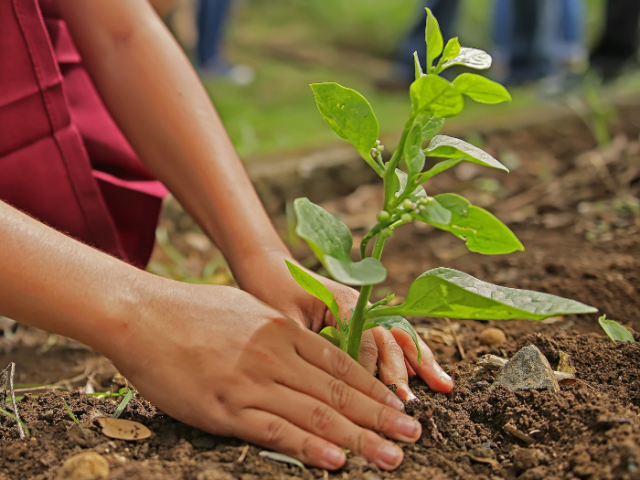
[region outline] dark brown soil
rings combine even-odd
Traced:
[[[451,395],[435,394],[417,379],[412,382],[419,399],[406,409],[423,423],[424,435],[416,445],[404,445],[406,460],[396,472],[382,472],[359,457],[351,457],[343,470],[331,474],[317,469],[304,470],[257,456],[260,448],[250,445],[243,461],[244,441],[214,437],[171,420],[144,400],[133,399],[122,416],[145,423],[153,432],[151,439],[135,442],[108,440],[90,419],[115,411],[117,400],[50,391],[26,397],[19,402],[20,413],[31,430],[32,439],[21,442],[14,421],[0,414],[0,479],[55,479],[64,460],[87,449],[100,453],[110,463],[110,479],[256,480],[261,479],[455,479],[640,479],[640,343],[613,344],[601,332],[595,315],[565,317],[543,322],[489,322],[416,319],[416,323],[441,362],[458,383]],[[449,266],[498,284],[550,292],[589,303],[635,331],[640,331],[640,206],[636,198],[640,197],[640,110],[621,111],[617,138],[610,147],[597,151],[588,130],[579,121],[512,132],[499,132],[484,139],[484,147],[515,167],[509,176],[470,167],[442,175],[428,193],[456,190],[506,220],[524,243],[527,251],[511,255],[490,257],[467,253],[460,241],[446,234],[417,226],[405,228],[390,240],[384,259],[389,271],[389,281],[374,291],[380,297],[392,289],[402,297],[414,277],[435,266]],[[56,383],[83,386],[88,376],[104,388],[120,389],[122,378],[111,385],[115,371],[95,353],[65,340],[39,354],[47,336],[24,330],[13,351],[0,356],[0,367],[12,361],[17,363],[17,383]],[[536,344],[556,368],[561,350],[572,357],[579,380],[555,393],[545,391],[511,392],[503,388],[489,390],[495,373],[477,366],[476,358],[488,352],[508,359],[522,346]],[[381,190],[375,184],[328,205],[362,236]],[[183,275],[198,275],[213,253],[206,248],[192,248],[184,236],[192,230],[190,221],[174,213],[163,221],[172,241],[190,262]],[[490,325],[505,331],[508,341],[496,347],[479,346],[478,335]],[[304,247],[298,246],[295,253],[311,267],[314,263]],[[171,262],[159,251],[154,260],[159,271]],[[73,423],[61,399],[65,398],[82,425]],[[531,438],[527,443],[505,430],[506,425]]]

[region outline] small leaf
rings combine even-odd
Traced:
[[[265,457],[279,462],[292,464],[301,468],[302,469],[306,469],[303,463],[298,460],[294,458],[287,455],[275,452],[267,451],[259,451],[259,456]]]
[[[431,198],[425,209],[414,216],[417,219],[429,224],[447,225],[451,222],[452,214],[450,210],[444,208],[436,198]]]
[[[442,135],[437,135],[431,141],[424,153],[428,156],[447,158],[455,158],[464,157],[465,161],[503,170],[508,172],[509,170],[503,164],[483,150],[458,138]]]
[[[295,281],[308,293],[322,301],[329,309],[333,314],[337,321],[339,321],[339,307],[332,293],[318,280],[310,274],[301,268],[285,259],[285,261],[290,272]]]
[[[465,273],[447,268],[436,268],[423,274],[414,281],[403,304],[391,307],[379,307],[368,314],[378,316],[400,315],[405,316],[426,316],[462,319],[495,320],[522,319],[541,320],[551,316],[595,312],[597,309],[575,301],[544,293],[503,287],[484,282]]]
[[[113,415],[113,418],[119,418],[119,417],[124,411],[127,405],[133,397],[135,393],[133,389],[129,389],[124,397],[121,401]]]
[[[102,433],[109,438],[124,440],[140,440],[148,438],[152,435],[151,431],[144,425],[138,422],[116,418],[105,417],[97,419],[102,429]]]
[[[414,62],[415,78],[416,80],[422,76],[424,75],[417,52],[414,52]]]
[[[396,197],[400,196],[403,193],[407,186],[408,180],[408,175],[400,169],[396,169],[396,178],[397,182]],[[422,197],[426,197],[427,193],[421,185],[418,185],[409,197],[410,200],[414,201]]]
[[[327,123],[338,135],[352,144],[369,165],[381,175],[383,169],[371,156],[370,149],[374,147],[379,135],[379,126],[378,121],[368,101],[360,94],[354,90],[341,86],[334,82],[311,84],[318,109]]]
[[[333,278],[338,282],[353,286],[374,284],[382,282],[386,277],[386,270],[378,260],[371,258],[367,258],[359,262],[352,262],[350,255],[353,241],[351,233],[346,225],[334,216],[319,206],[314,204],[304,197],[294,200],[294,209],[298,222],[296,229],[297,235],[306,240],[312,250]]]
[[[7,416],[15,421],[21,425],[25,432],[27,437],[30,437],[30,430],[22,420],[12,413],[4,409],[0,408],[0,413],[1,413]]]
[[[422,134],[423,138],[423,142],[429,140],[439,133],[444,125],[445,119],[439,117],[431,116],[426,120],[422,120],[423,126]]]
[[[450,159],[436,163],[432,168],[423,173],[420,177],[420,181],[423,182],[457,165],[466,159],[463,157],[461,158],[456,158]]]
[[[398,328],[408,333],[412,338],[416,346],[418,357],[418,362],[421,362],[422,354],[416,333],[411,324],[402,316],[384,316],[369,320],[364,324],[363,331],[379,326],[389,330],[393,328]]]
[[[346,260],[337,259],[331,256],[325,256],[325,267],[332,277],[337,281],[344,284],[353,286],[372,285],[383,282],[386,278],[386,270],[380,261],[374,258],[369,257],[357,262]]]
[[[436,75],[425,75],[413,82],[410,87],[410,93],[413,111],[417,114],[427,114],[433,116],[444,118],[452,117],[461,112],[464,107],[464,101],[462,96],[458,89],[454,87],[451,83],[443,78]]]
[[[75,423],[79,425],[80,423],[63,397],[63,403],[70,417]]]
[[[319,335],[328,340],[336,346],[340,348],[341,344],[342,335],[340,331],[334,327],[328,326],[322,329],[319,333]]]
[[[428,118],[424,116],[420,116],[415,121],[406,139],[403,152],[409,173],[410,176],[421,172],[424,167],[426,157],[423,151],[422,144],[422,138],[423,125],[421,122]]]
[[[486,52],[479,49],[467,47],[461,47],[459,54],[454,58],[445,62],[442,67],[443,70],[454,65],[463,65],[467,67],[482,70],[490,68],[492,63],[492,57]]]
[[[606,315],[602,315],[598,320],[599,324],[605,332],[614,343],[627,341],[635,343],[635,339],[633,335],[623,326],[613,320],[607,320]]]
[[[427,46],[427,63],[426,68],[428,74],[433,67],[433,61],[443,52],[443,39],[438,22],[429,8],[426,8],[427,18],[425,32],[425,38]]]
[[[454,37],[449,40],[446,45],[443,52],[440,62],[445,62],[454,58],[458,56],[461,50],[461,46],[458,37]]]
[[[470,251],[491,255],[500,254],[505,254],[524,250],[523,245],[511,230],[492,214],[481,208],[473,205],[463,197],[453,194],[441,194],[434,197],[443,208],[451,212],[452,216],[448,223],[443,224],[425,219],[424,221],[438,228],[452,233],[465,242]]]
[[[505,87],[498,83],[479,75],[470,73],[463,73],[456,78],[453,83],[458,90],[469,97],[478,102],[488,104],[496,104],[511,100],[511,96]]]

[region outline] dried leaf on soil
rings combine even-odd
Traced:
[[[110,438],[125,440],[142,440],[150,437],[152,433],[146,426],[138,422],[128,420],[113,418],[100,418],[98,421],[102,428],[102,433],[106,436]]]

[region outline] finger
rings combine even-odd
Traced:
[[[297,354],[308,363],[328,374],[326,382],[332,377],[343,381],[366,396],[378,402],[399,410],[403,410],[405,405],[386,387],[371,375],[348,355],[321,337],[304,330],[295,332],[294,343]],[[299,375],[290,375],[291,383],[295,383],[296,379],[304,379]],[[291,388],[296,388],[294,384],[290,384]],[[283,375],[287,373],[282,371]]]
[[[378,364],[378,357],[379,353],[377,344],[372,331],[380,327],[375,328],[364,332],[361,341],[358,363],[364,367],[366,371],[373,375],[377,374]]]
[[[444,371],[436,361],[430,349],[418,335],[418,339],[422,355],[421,363],[417,362],[417,350],[414,342],[411,336],[406,332],[397,328],[392,328],[391,332],[402,349],[405,356],[414,370],[427,384],[433,391],[439,392],[448,393],[453,389],[454,383],[452,379]]]
[[[406,358],[405,356],[404,360],[405,364],[408,374],[409,377],[412,377],[416,375],[416,373]]]
[[[233,435],[272,450],[289,455],[308,465],[329,470],[334,470],[344,465],[346,458],[344,451],[336,445],[324,439],[310,433],[294,425],[283,418],[254,408],[245,408],[240,412],[236,428],[233,431]]]
[[[399,397],[406,401],[415,400],[416,397],[409,387],[407,369],[405,365],[405,358],[403,350],[398,344],[391,332],[381,327],[377,327],[372,329],[379,353],[378,363],[379,373],[378,377],[385,385],[396,384],[396,391]]]
[[[315,398],[282,385],[277,385],[259,400],[260,408],[283,418],[310,433],[365,457],[382,469],[389,470],[395,469],[400,463],[403,457],[402,449],[370,430],[358,426],[329,405]],[[398,434],[396,426],[397,420],[406,418],[412,423],[411,428],[418,429],[419,423],[388,407],[377,404],[378,411],[376,421],[380,421],[377,429],[383,433],[392,435],[399,440],[413,442],[415,438],[404,438]],[[341,382],[344,387],[345,400],[350,396],[346,391],[350,388]],[[362,400],[375,403],[363,396]]]

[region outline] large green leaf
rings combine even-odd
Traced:
[[[631,342],[635,342],[635,338],[626,328],[615,321],[606,319],[606,315],[602,315],[604,316],[599,317],[598,321],[600,325],[605,332],[614,343],[619,342],[627,341]]]
[[[424,153],[428,156],[447,158],[457,158],[464,157],[465,161],[503,170],[508,172],[509,170],[503,164],[483,150],[469,143],[457,138],[444,135],[436,135],[431,141]]]
[[[413,327],[404,317],[398,316],[387,316],[383,317],[380,317],[367,321],[363,327],[363,331],[379,326],[389,330],[393,328],[398,328],[408,333],[412,338],[416,346],[418,354],[418,362],[421,362],[421,351],[417,336]]]
[[[427,14],[427,18],[425,32],[425,38],[427,46],[427,61],[426,70],[428,74],[432,70],[433,62],[443,51],[443,39],[438,22],[428,7],[426,10]]]
[[[423,128],[422,133],[423,141],[429,140],[439,133],[444,125],[445,119],[443,118],[431,116],[427,116],[427,118],[421,121]]]
[[[507,101],[511,101],[511,96],[505,87],[500,84],[480,75],[469,73],[463,73],[456,78],[453,83],[457,89],[477,102],[488,104],[495,104]]]
[[[379,135],[379,125],[376,117],[368,101],[360,94],[354,90],[341,86],[335,82],[311,84],[318,109],[327,123],[338,135],[352,144],[360,154],[377,172],[381,174],[382,168],[371,156],[370,149],[374,147]]]
[[[503,287],[484,282],[465,273],[447,268],[436,268],[423,274],[414,281],[403,304],[391,307],[377,307],[368,313],[369,317],[379,317],[396,315],[407,316],[426,316],[462,319],[495,320],[521,319],[540,320],[551,316],[594,312],[598,310],[579,302],[544,293]]]
[[[386,270],[378,260],[369,258],[359,262],[353,262],[350,256],[353,240],[351,233],[344,223],[319,206],[312,203],[306,198],[299,198],[294,201],[294,209],[298,221],[296,229],[297,235],[306,240],[312,250],[333,278],[338,281],[348,285],[368,285],[380,283],[386,279]]]
[[[446,208],[435,198],[431,198],[429,202],[421,212],[414,214],[414,218],[433,225],[448,225],[451,221],[453,217],[452,212]]]
[[[415,121],[406,139],[403,152],[409,175],[413,175],[421,172],[424,167],[426,157],[422,147],[423,135],[422,136],[423,126],[423,122],[427,121],[429,117],[423,116],[419,116]]]
[[[449,223],[439,223],[426,218],[422,220],[442,230],[448,231],[465,241],[469,250],[484,254],[505,254],[524,250],[523,245],[511,230],[498,219],[486,210],[473,205],[463,197],[453,194],[441,194],[434,197],[443,208],[452,213]]]
[[[444,118],[452,117],[461,112],[464,107],[464,101],[462,95],[456,87],[448,81],[441,77],[432,74],[423,76],[412,83],[410,87],[410,93],[413,110],[415,114],[427,114],[433,116]]]
[[[467,47],[461,47],[460,51],[456,57],[443,63],[442,70],[454,65],[463,65],[467,67],[482,70],[490,68],[492,63],[492,57],[486,52],[479,49]]]
[[[318,280],[310,274],[301,268],[285,259],[288,268],[292,276],[301,287],[310,294],[323,302],[333,314],[339,324],[340,322],[339,307],[332,293]]]

